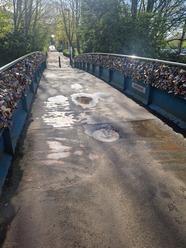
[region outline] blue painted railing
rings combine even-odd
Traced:
[[[11,125],[7,124],[3,127],[1,122],[0,137],[0,193],[3,186],[11,164],[13,157],[15,153],[16,146],[27,117],[28,113],[30,109],[36,93],[39,82],[41,78],[42,74],[46,67],[46,60],[45,55],[40,52],[35,52],[26,55],[0,68],[0,94],[2,91],[1,90],[5,88],[3,84],[3,80],[6,81],[6,74],[8,78],[7,82],[9,86],[8,91],[9,89],[11,93],[11,84],[12,88],[15,80],[14,74],[19,71],[21,76],[22,71],[25,71],[23,76],[30,82],[25,86],[24,91],[19,99],[17,99],[17,108],[13,109],[11,119]],[[19,84],[19,80],[20,79],[16,80],[17,85]],[[8,76],[10,73],[10,83]],[[19,68],[19,70],[16,69]]]
[[[91,54],[82,54],[75,57],[73,63],[75,67],[88,72],[98,77],[117,89],[136,100],[175,123],[183,129],[186,129],[186,64],[177,63],[173,62],[133,56],[128,56],[115,54],[93,53]]]

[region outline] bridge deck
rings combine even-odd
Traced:
[[[104,82],[93,76],[77,69],[72,69],[68,64],[68,60],[61,56],[62,68],[58,67],[58,53],[50,52],[48,60],[48,66],[42,78],[34,104],[25,131],[25,138],[14,164],[14,177],[15,183],[5,192],[6,196],[1,203],[1,211],[2,233],[1,242],[5,244],[1,247],[28,248],[98,247],[127,248],[135,247],[172,248],[186,247],[186,141],[180,134],[176,134],[173,130],[146,110]]]

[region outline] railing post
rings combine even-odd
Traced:
[[[61,69],[61,59],[59,55],[59,66]]]

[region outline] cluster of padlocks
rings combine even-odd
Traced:
[[[0,71],[0,128],[6,127],[10,125],[12,125],[12,114],[14,109],[19,107],[18,106],[18,101],[25,95],[30,84],[31,84],[36,71],[40,64],[45,60],[45,56],[41,53],[35,53],[31,55],[22,60],[15,64],[11,67],[4,71]]]
[[[170,93],[181,96],[185,98],[186,96],[186,67],[184,69],[179,66],[168,64],[170,63],[157,62],[156,60],[152,61],[138,59],[131,57],[121,57],[112,55],[92,54],[86,54],[84,55],[80,55],[75,58],[75,62],[83,62],[101,66],[105,68],[117,71],[123,74],[127,77],[131,77],[133,80],[137,80],[142,81],[146,84],[151,85],[160,89],[165,90]]]

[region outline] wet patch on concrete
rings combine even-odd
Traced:
[[[54,127],[70,127],[74,124],[75,118],[74,120],[74,115],[70,113],[64,113],[60,112],[60,113],[56,111],[57,112],[52,112],[52,114],[48,113],[48,114],[43,116],[43,120],[48,124],[46,125],[50,125]],[[69,116],[66,116],[67,115]]]
[[[110,103],[114,101],[114,97],[111,94],[107,93],[98,92],[93,94],[83,93],[78,93],[71,95],[72,100],[75,104],[80,105],[84,108],[90,108],[95,107],[98,103],[100,101],[106,102]]]
[[[97,154],[93,153],[89,153],[89,156],[88,156],[90,160],[95,161],[93,160],[98,160],[99,158],[99,156]]]
[[[92,100],[92,98],[91,97],[81,96],[82,97],[78,97],[77,96],[76,101],[82,104],[89,104]]]
[[[42,151],[42,160],[40,160],[40,166],[47,167],[47,173],[50,173],[50,171],[53,173],[61,173],[61,170],[63,175],[60,183],[64,183],[64,171],[68,178],[75,175],[79,176],[81,174],[78,180],[79,181],[83,179],[91,178],[94,173],[95,169],[99,166],[100,156],[96,151],[90,151],[88,147],[83,145],[80,140],[71,138],[72,139],[68,139],[61,137],[59,138],[55,136],[51,136],[46,140],[47,150],[49,152]],[[64,132],[59,130],[58,130],[58,136]],[[76,133],[77,130],[73,132]]]
[[[45,160],[41,160],[40,162],[46,166],[52,167],[50,166],[54,167],[52,166],[60,166],[65,163],[62,161],[60,161],[60,164],[58,160],[52,159],[47,159]]]
[[[71,109],[69,100],[66,96],[60,95],[56,95],[58,96],[48,98],[48,102],[44,102],[45,106],[45,110],[46,110],[44,115],[42,118],[47,125],[50,125],[57,128],[64,127],[72,127],[75,123],[79,122],[84,124],[92,122],[92,118],[90,116],[91,112],[87,114],[87,111],[79,113],[80,114],[76,116],[74,111]],[[113,96],[107,93],[103,93],[99,92],[94,94],[80,93],[72,94],[71,97],[72,101],[77,105],[79,105],[83,108],[86,109],[95,107],[98,103],[99,101],[106,102],[106,104],[111,102],[115,99],[114,98]],[[110,132],[105,133],[105,129],[104,131],[103,129],[104,133],[102,136],[110,136],[115,134]],[[106,122],[110,121],[111,120],[105,117]],[[97,136],[97,131],[95,135]],[[103,117],[100,118],[103,119]]]
[[[84,125],[85,133],[97,140],[104,142],[112,142],[116,141],[120,138],[119,134],[112,125],[108,123],[103,123],[105,124],[86,125]]]
[[[119,134],[115,131],[109,128],[109,129],[104,128],[99,130],[94,131],[93,136],[96,139],[103,142],[113,142],[118,140],[119,138]]]
[[[100,164],[100,160],[101,160],[99,152],[95,151],[91,151],[89,147],[82,144],[80,140],[74,139],[65,139],[63,138],[59,139],[54,136],[49,138],[46,142],[48,148],[47,153],[43,152],[42,158],[39,162],[39,166],[49,175],[48,184],[50,184],[50,178],[56,174],[56,181],[51,184],[60,187],[68,187],[73,185],[83,180],[88,180],[92,178]],[[63,131],[57,130],[58,134],[63,133]]]
[[[100,100],[104,102],[110,103],[114,101],[114,96],[110,95],[112,94],[99,92],[95,94],[95,96],[96,94],[99,99]]]
[[[83,88],[82,87],[79,83],[76,83],[71,85],[71,89],[79,90]]]
[[[47,141],[47,143],[49,146],[51,152],[47,155],[47,158],[51,160],[52,159],[56,160],[68,157],[72,154],[71,153],[70,151],[72,148],[68,146],[64,146],[60,143],[62,142],[56,141]]]
[[[91,108],[96,106],[98,102],[98,97],[95,96],[95,98],[92,94],[82,93],[78,93],[71,95],[72,101],[77,105],[79,105],[84,108]]]
[[[79,150],[78,150],[74,152],[74,155],[82,156],[83,155],[83,151]]]
[[[109,117],[101,115],[92,115],[90,114],[86,116],[86,120],[87,124],[102,124],[106,123],[106,124],[111,122],[112,121]]]
[[[138,121],[135,121],[131,122],[132,128],[134,132],[138,135],[142,137],[151,137],[155,138],[168,136],[167,135],[167,133],[163,130],[158,127],[156,123],[156,125],[154,125],[154,120],[142,120]]]
[[[48,102],[50,103],[59,104],[63,104],[68,106],[68,98],[62,95],[58,95],[53,97],[48,98]]]
[[[70,110],[70,105],[67,97],[66,97],[62,95],[58,95],[58,96],[48,98],[48,101],[43,104],[45,104],[45,108],[46,110],[44,116],[42,117],[44,121],[47,125],[51,125],[54,127],[70,127],[74,124],[75,120],[76,120],[74,116],[74,112]]]
[[[59,151],[61,152],[54,152],[47,155],[48,160],[49,159],[53,159],[56,160],[69,157],[71,153],[67,151],[63,152]]]

